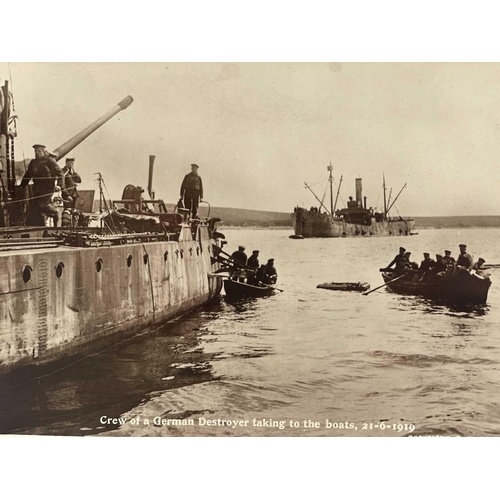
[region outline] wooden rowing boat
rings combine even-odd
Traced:
[[[224,282],[224,289],[226,294],[226,298],[231,300],[235,300],[247,297],[254,298],[262,297],[271,295],[275,290],[274,286],[262,285],[250,285],[250,284],[232,280],[227,278]]]
[[[389,290],[395,293],[411,295],[416,295],[436,299],[441,299],[455,303],[486,303],[488,292],[491,285],[491,280],[486,276],[481,276],[475,273],[470,273],[464,272],[448,278],[434,275],[427,275],[421,280],[422,273],[407,273],[402,279],[389,283],[399,275],[394,272],[388,271],[382,271],[382,276]]]

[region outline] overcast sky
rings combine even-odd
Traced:
[[[201,63],[10,63],[18,125],[17,160],[34,155],[30,146],[41,141],[53,150],[130,94],[135,102],[92,135],[69,155],[76,157],[76,171],[83,177],[82,189],[96,189],[95,172],[101,172],[112,197],[120,197],[124,186],[129,183],[147,187],[148,155],[156,155],[154,187],[158,197],[176,203],[182,178],[196,162],[204,182],[205,198],[213,206],[219,206],[291,212],[296,205],[318,205],[303,183],[309,183],[321,199],[326,186],[328,163],[332,161],[336,186],[341,175],[340,207],[354,191],[354,178],[363,177],[363,194],[368,197],[368,206],[382,207],[382,174],[394,195],[407,183],[396,205],[400,215],[498,215],[500,127],[500,64],[382,63]],[[0,79],[9,79],[9,65],[0,62]]]

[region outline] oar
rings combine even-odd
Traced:
[[[265,286],[267,287],[278,291],[283,292],[284,290],[278,288],[261,282],[260,282],[257,284],[261,286]]]
[[[239,263],[225,258],[220,256],[215,257],[215,261],[220,263],[234,270],[246,270],[246,267]]]
[[[383,287],[396,281],[397,281],[405,276],[406,275],[402,275],[385,283],[367,292],[363,292],[362,295],[368,295],[373,292]]]

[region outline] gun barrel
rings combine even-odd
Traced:
[[[56,160],[61,159],[82,142],[96,130],[108,121],[114,116],[121,111],[124,110],[132,104],[133,100],[132,96],[128,96],[125,98],[94,122],[76,135],[54,150],[54,153],[57,154]]]

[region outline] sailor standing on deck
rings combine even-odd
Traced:
[[[64,187],[67,194],[66,200],[68,203],[69,208],[75,208],[78,195],[77,184],[81,183],[81,178],[74,169],[75,158],[67,158],[66,161],[65,166],[62,170],[64,177]]]
[[[198,174],[199,165],[191,164],[191,172],[185,176],[181,186],[180,192],[181,200],[183,198],[184,208],[190,210],[191,218],[198,218],[198,206],[203,197],[203,188],[202,179]]]
[[[30,162],[21,182],[19,187],[24,189],[32,179],[33,181],[33,188],[32,209],[27,218],[27,225],[45,226],[45,217],[52,217],[54,220],[54,225],[57,226],[59,218],[58,210],[51,203],[51,199],[55,189],[56,181],[62,188],[63,184],[63,173],[53,157],[49,156],[45,146],[40,144],[34,144],[35,158]]]

